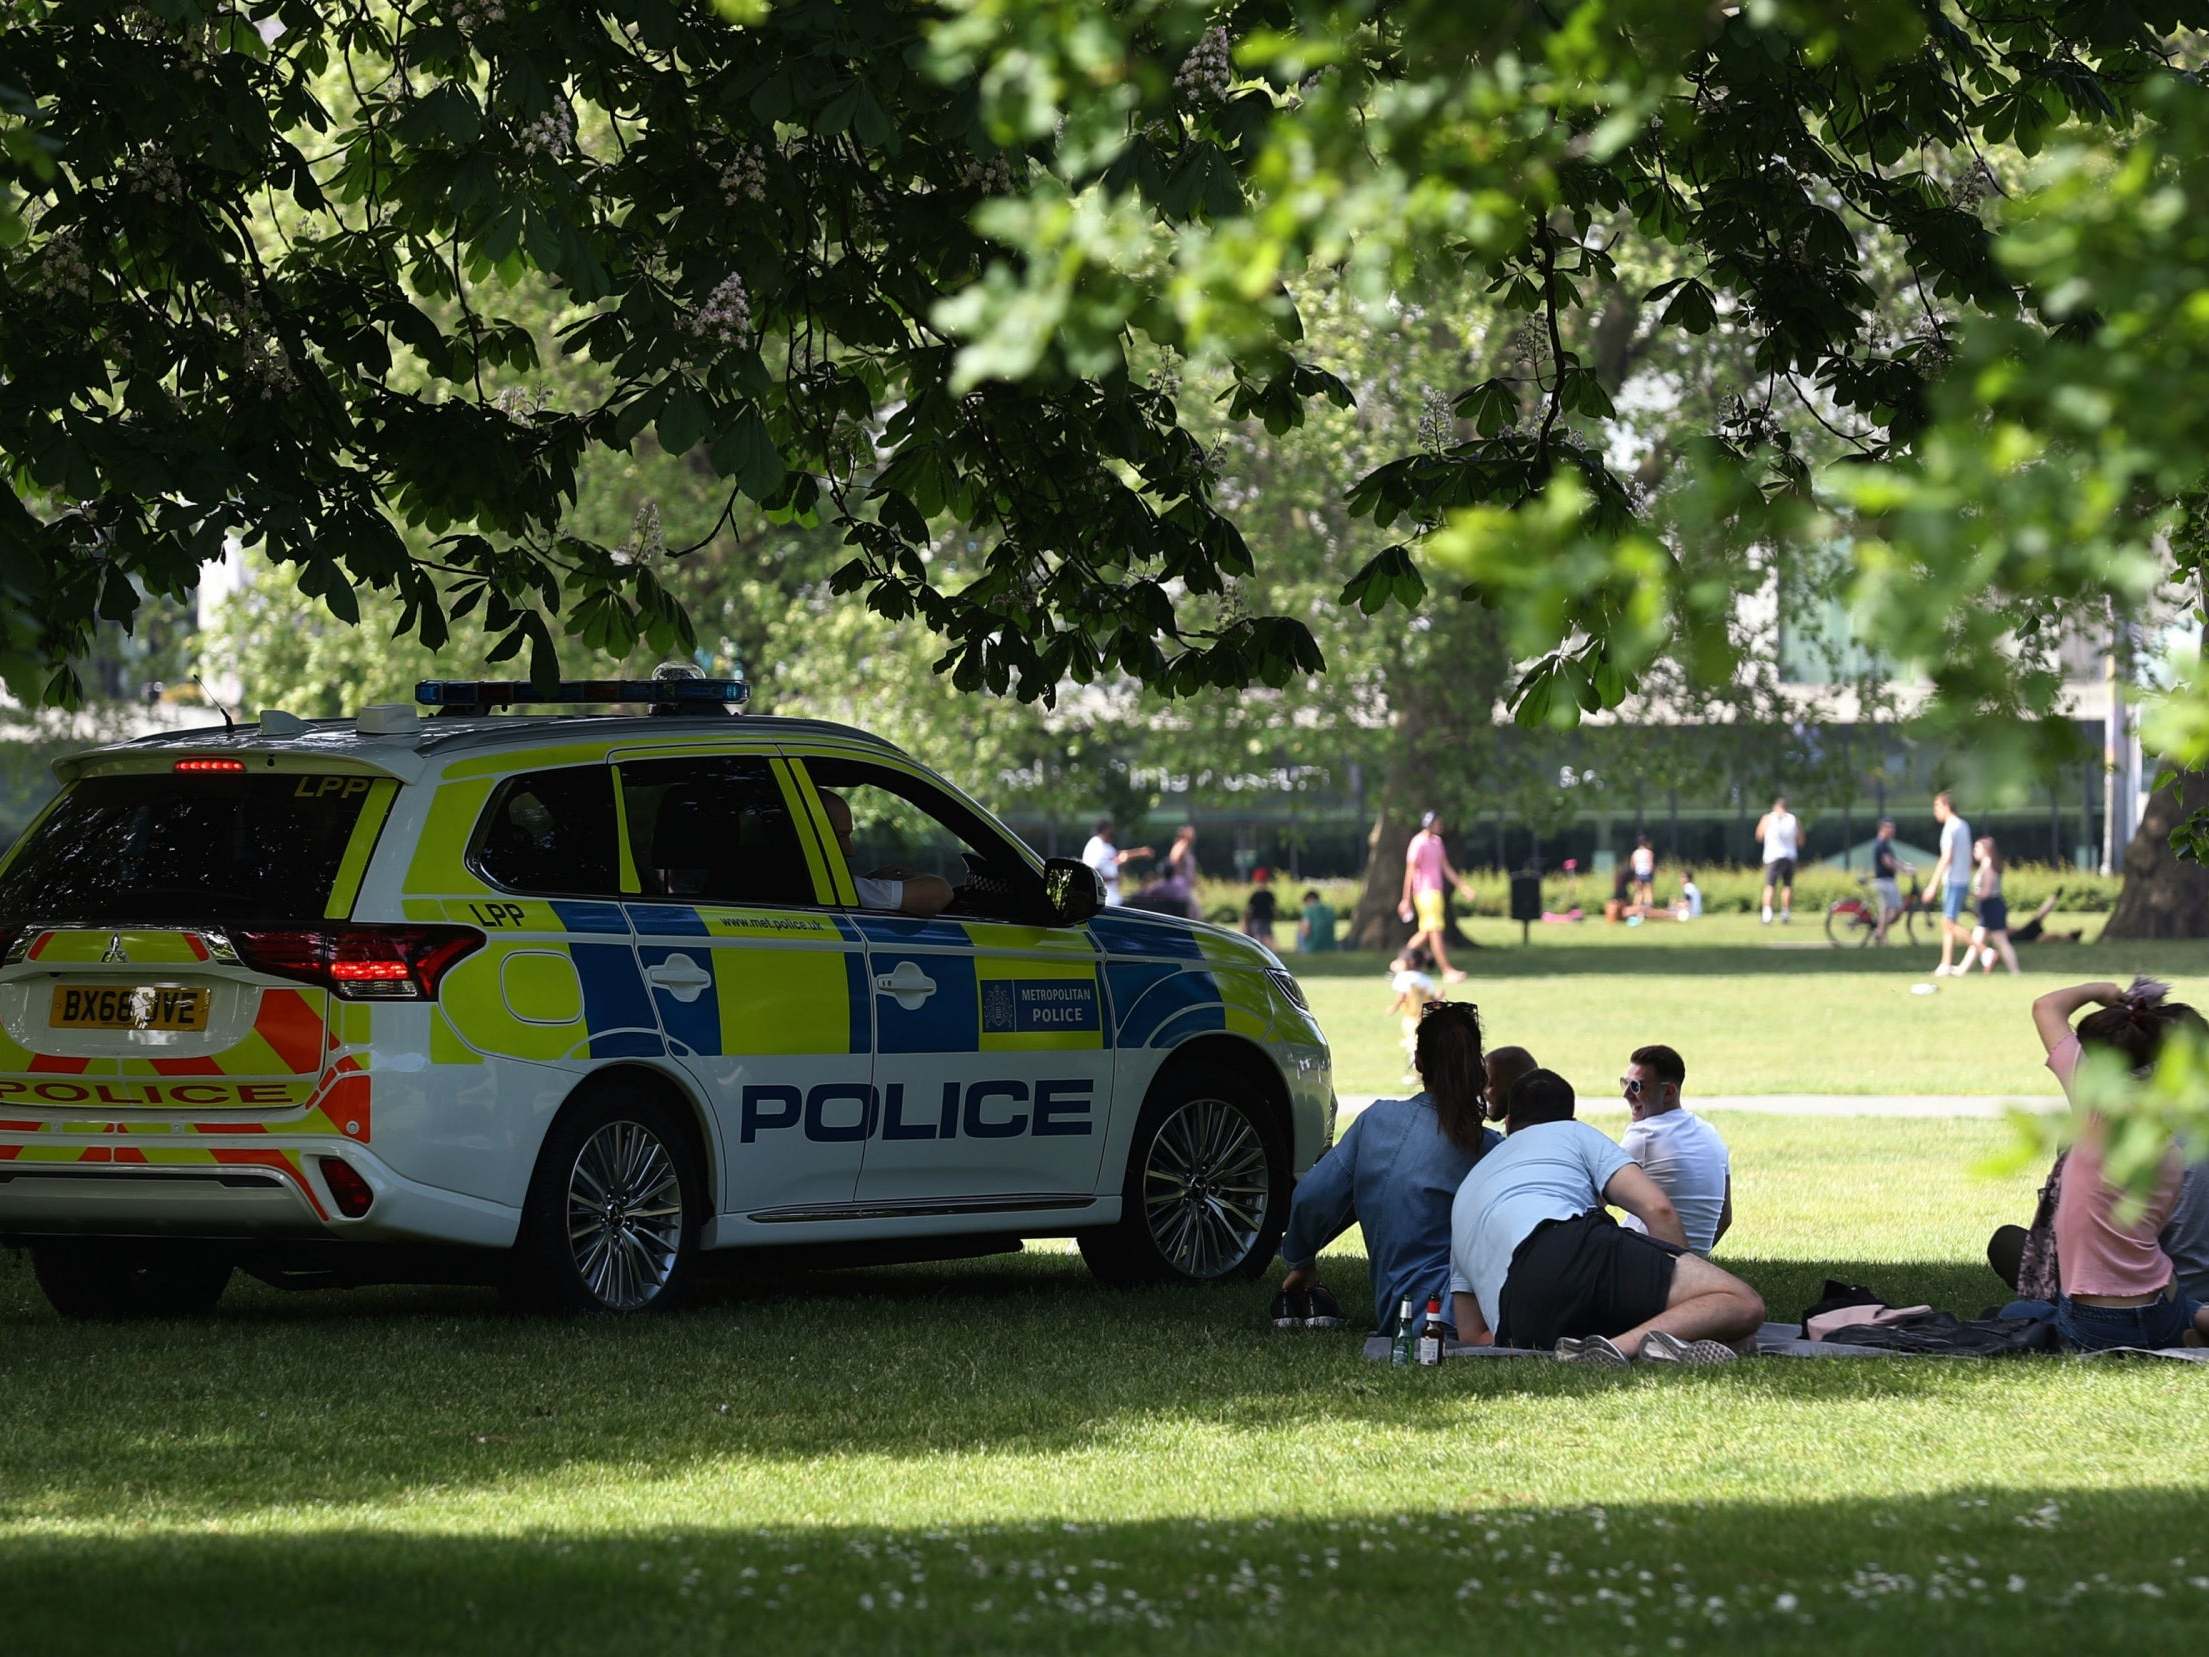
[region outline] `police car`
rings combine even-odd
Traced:
[[[0,864],[0,1242],[27,1247],[43,1292],[65,1314],[204,1310],[240,1269],[280,1286],[496,1280],[533,1305],[632,1313],[678,1300],[708,1250],[814,1262],[949,1257],[1016,1247],[1021,1236],[1071,1236],[1098,1277],[1116,1283],[1255,1276],[1277,1245],[1293,1180],[1332,1140],[1329,1051],[1291,976],[1256,942],[1195,922],[1101,907],[1095,875],[1077,861],[1039,858],[964,793],[881,740],[828,722],[736,716],[741,682],[694,679],[568,683],[542,697],[517,684],[428,682],[417,701],[331,722],[266,713],[259,724],[147,737],[62,761],[60,793]],[[632,704],[634,716],[558,712],[558,704]],[[927,916],[896,912],[906,888],[944,905]]]

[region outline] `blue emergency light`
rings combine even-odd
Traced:
[[[671,675],[660,679],[563,680],[541,690],[526,681],[421,681],[415,689],[415,701],[444,715],[481,714],[495,708],[532,705],[647,703],[657,711],[692,713],[739,710],[748,700],[748,684],[743,680]]]

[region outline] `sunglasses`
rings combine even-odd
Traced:
[[[1458,1003],[1437,999],[1428,1001],[1422,1005],[1419,1016],[1423,1019],[1441,1011],[1449,1010],[1460,1011],[1477,1015],[1478,1008],[1476,1003]]]
[[[1643,1092],[1645,1084],[1642,1080],[1632,1078],[1620,1077],[1620,1084],[1625,1094],[1630,1097],[1637,1097]]]

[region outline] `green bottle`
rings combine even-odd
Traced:
[[[1401,1301],[1393,1337],[1390,1360],[1392,1365],[1407,1366],[1413,1362],[1415,1335],[1413,1321],[1413,1302],[1408,1296]]]

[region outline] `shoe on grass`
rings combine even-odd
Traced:
[[[1629,1359],[1609,1338],[1598,1335],[1586,1337],[1564,1337],[1557,1342],[1554,1353],[1558,1361],[1596,1369],[1621,1370],[1629,1367]]]
[[[1307,1313],[1303,1325],[1309,1329],[1335,1329],[1343,1327],[1346,1321],[1341,1305],[1332,1294],[1323,1287],[1316,1286],[1309,1291]]]
[[[1646,1336],[1638,1359],[1643,1363],[1696,1367],[1708,1367],[1734,1362],[1738,1356],[1734,1349],[1722,1342],[1710,1339],[1687,1341],[1668,1333],[1659,1331]]]
[[[1306,1291],[1291,1291],[1283,1290],[1274,1297],[1270,1313],[1272,1325],[1277,1330],[1301,1329],[1306,1327],[1312,1314],[1312,1295]]]

